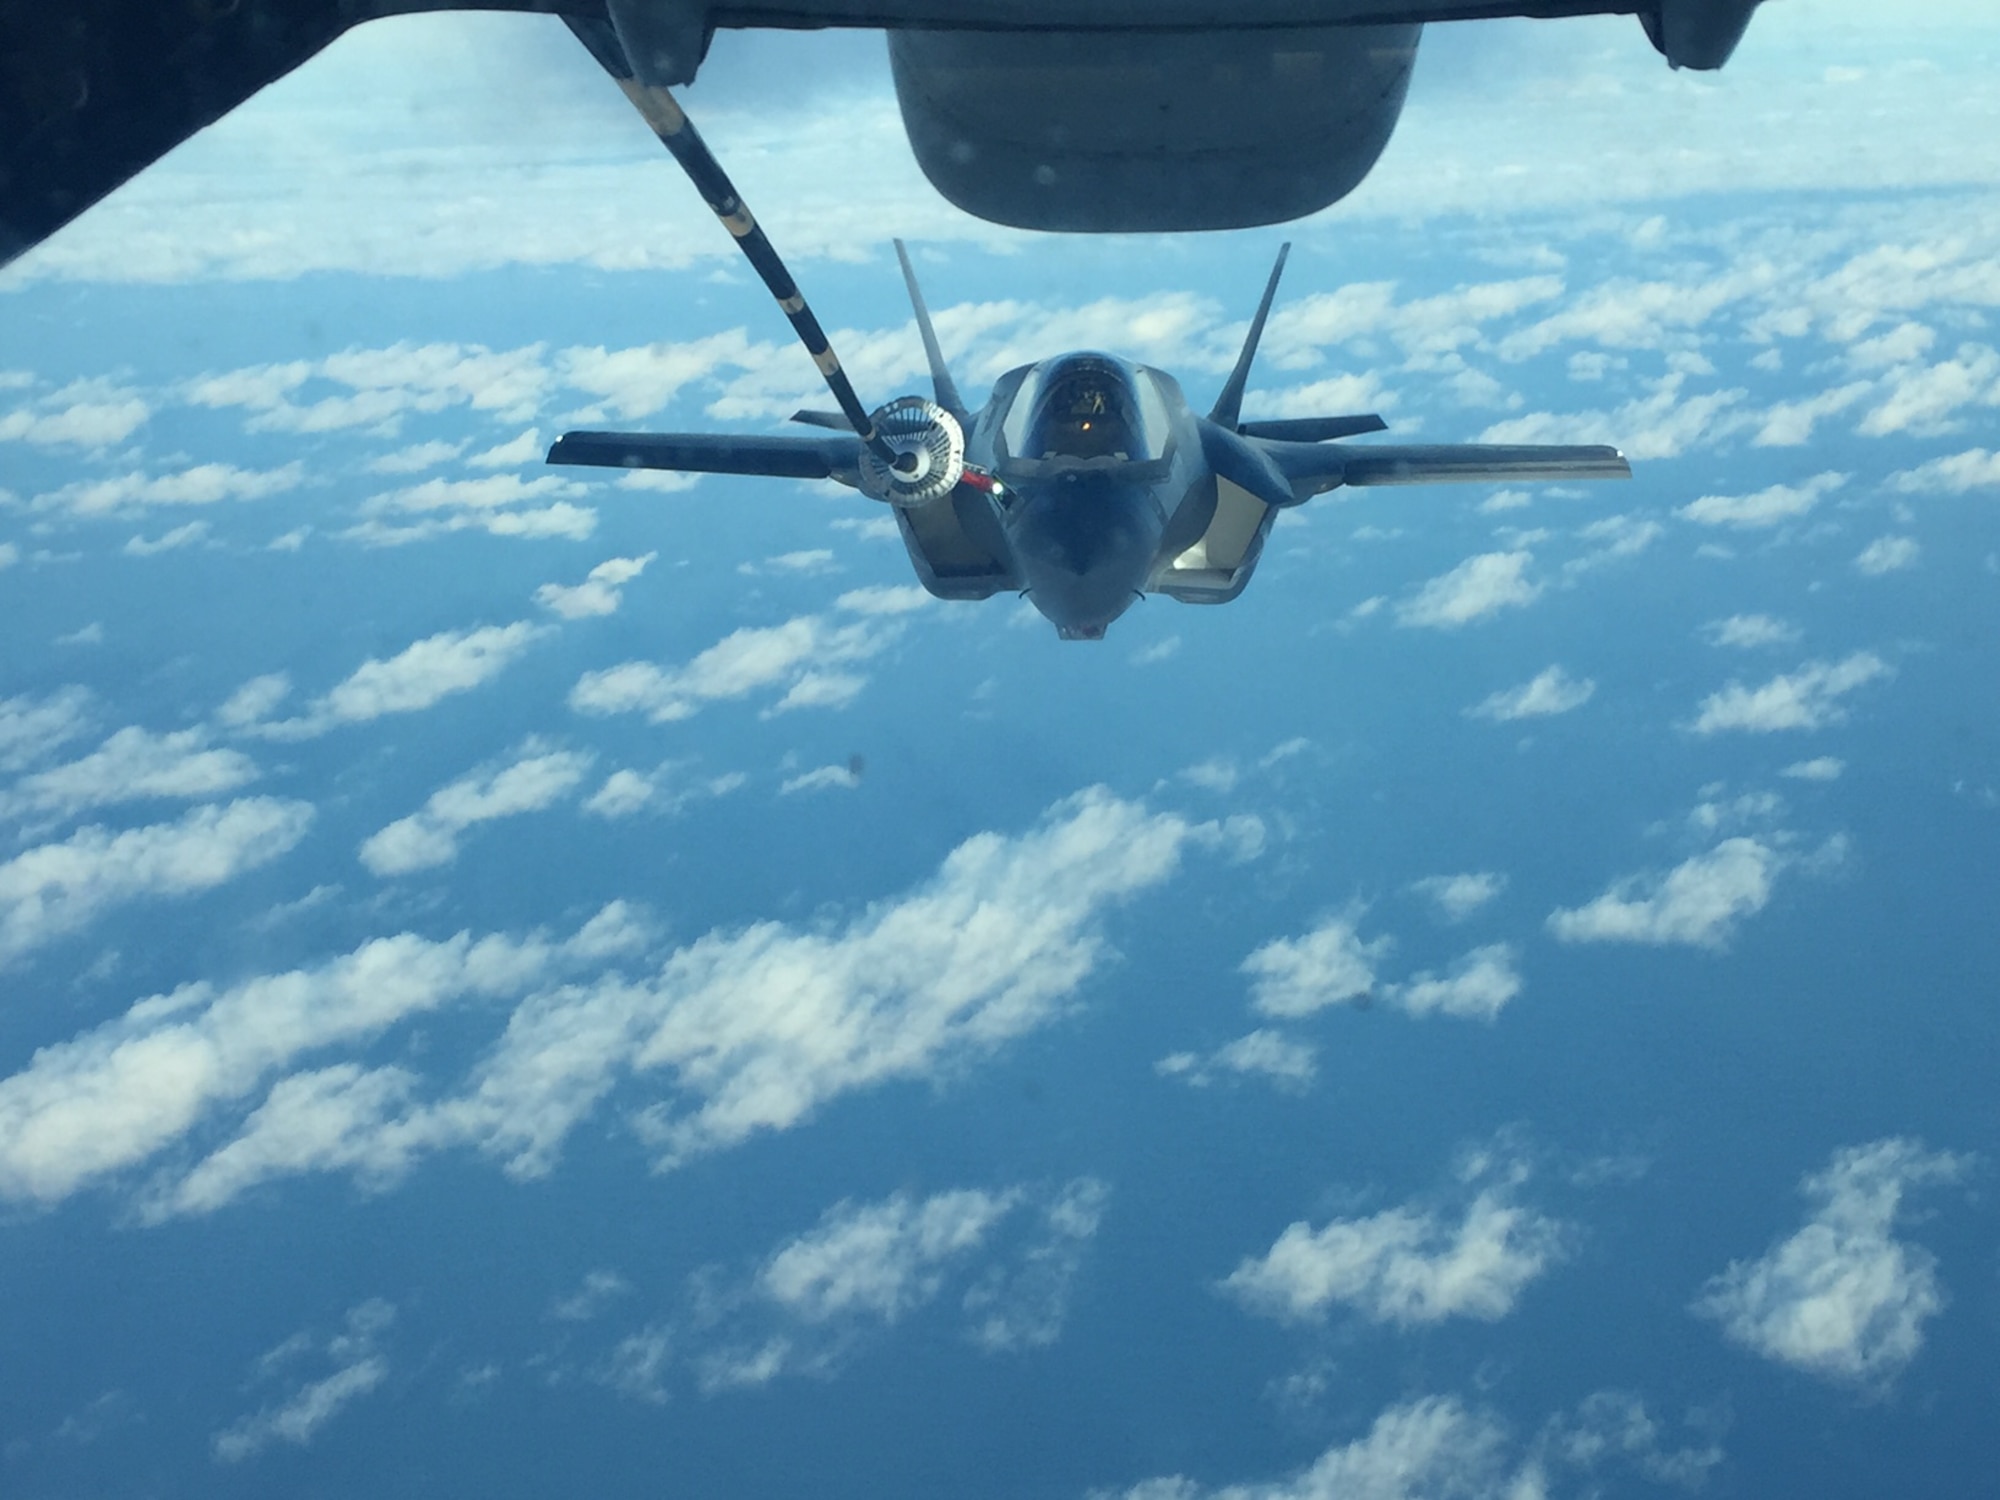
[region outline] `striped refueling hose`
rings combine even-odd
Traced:
[[[627,76],[616,81],[725,227],[787,317],[849,423],[870,451],[893,469],[905,469],[911,460],[884,439],[858,398],[822,328],[773,246],[742,200],[728,176],[668,88]]]

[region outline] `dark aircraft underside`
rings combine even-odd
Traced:
[[[1286,220],[1325,206],[1358,185],[1385,144],[1399,114],[1422,22],[1480,17],[1636,13],[1656,47],[1676,66],[1719,67],[1739,39],[1759,0],[730,0],[291,0],[0,0],[0,265],[31,247],[179,143],[308,59],[352,26],[387,15],[457,8],[559,13],[611,22],[647,81],[670,84],[691,79],[716,28],[886,28],[903,117],[919,162],[944,196],[978,216],[1029,227],[1081,231],[1223,228]]]

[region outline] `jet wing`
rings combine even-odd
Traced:
[[[546,461],[551,464],[754,475],[806,479],[831,478],[851,486],[858,484],[861,443],[854,434],[807,437],[724,434],[668,434],[579,431],[563,435],[550,448]]]
[[[1600,445],[1344,445],[1260,441],[1258,445],[1290,481],[1300,499],[1341,486],[1378,486],[1462,482],[1498,482],[1631,478],[1630,464],[1615,447]]]

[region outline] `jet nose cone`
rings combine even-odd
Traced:
[[[1021,509],[1015,528],[1015,540],[1033,604],[1068,636],[1094,639],[1135,600],[1149,575],[1162,532],[1161,511],[1147,490],[1087,474],[1060,477],[1031,498]]]

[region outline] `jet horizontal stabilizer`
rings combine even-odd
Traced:
[[[1345,438],[1386,430],[1388,425],[1378,414],[1351,415],[1305,418],[1243,421],[1236,430],[1243,436],[1281,441],[1309,443]]]
[[[789,420],[795,423],[831,429],[842,432],[853,431],[849,422],[844,413],[807,409],[802,409],[792,414]]]
[[[741,474],[805,479],[835,478],[851,484],[858,471],[861,442],[857,436],[783,437],[748,435],[587,432],[565,433],[550,449],[546,462],[599,467]]]

